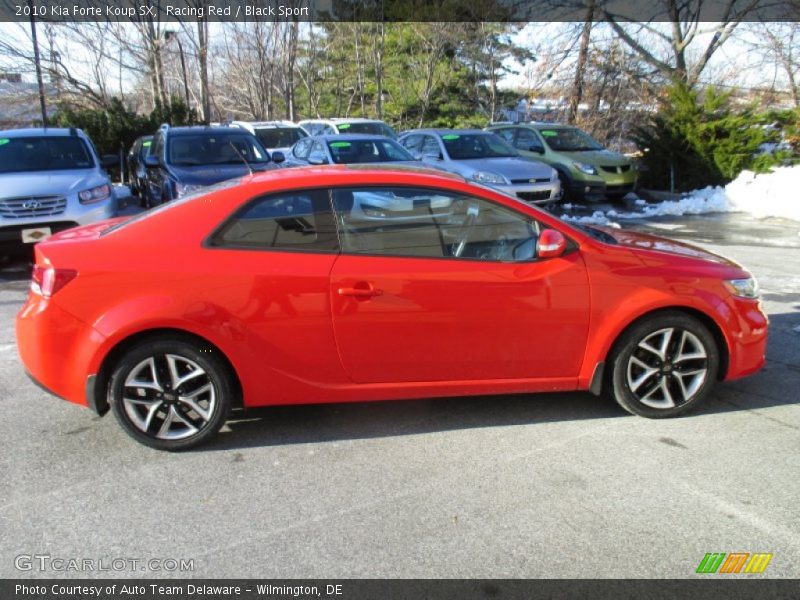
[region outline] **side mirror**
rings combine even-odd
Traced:
[[[119,156],[112,154],[103,155],[101,160],[101,164],[103,168],[111,168],[115,167],[119,165]]]
[[[277,164],[285,162],[286,158],[283,152],[279,151],[276,151],[272,152],[271,157],[272,161],[276,163]]]
[[[567,241],[563,234],[557,230],[553,229],[545,229],[540,235],[537,244],[537,256],[540,258],[554,258],[563,255],[566,250],[567,245]]]
[[[527,151],[533,152],[539,154],[544,154],[544,148],[540,146],[530,146]]]
[[[155,168],[159,167],[159,161],[157,156],[153,155],[147,155],[145,158],[145,165],[147,169]]]
[[[309,156],[307,160],[308,160],[309,164],[316,165],[323,165],[328,163],[326,156],[320,152],[315,152],[317,153],[312,152]]]

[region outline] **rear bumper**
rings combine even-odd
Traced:
[[[76,404],[87,406],[87,379],[90,375],[89,366],[93,357],[105,338],[96,330],[59,307],[50,300],[30,293],[29,298],[18,314],[16,320],[16,333],[18,352],[28,374],[38,385],[53,395]]]
[[[727,371],[723,379],[729,381],[750,375],[758,371],[765,364],[765,359],[768,335],[768,317],[762,312],[759,301],[732,298],[734,320],[733,327],[728,328],[729,359]]]

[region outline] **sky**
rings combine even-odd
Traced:
[[[754,55],[747,43],[753,40],[753,35],[745,35],[740,31],[744,40],[731,39],[717,51],[709,64],[705,77],[713,78],[715,74],[723,74],[724,80],[732,86],[760,88],[770,87],[776,79],[779,87],[785,87],[785,78],[783,74],[759,64],[763,59]],[[514,36],[515,41],[536,51],[543,42],[563,36],[564,23],[530,23]],[[513,72],[506,75],[501,81],[501,87],[510,88],[528,88],[532,82],[527,72],[538,65],[522,65],[509,60],[506,64]],[[62,59],[76,74],[87,74],[87,70],[94,66],[87,61],[87,52],[79,45],[73,45]],[[29,27],[27,23],[0,23],[0,38],[17,40],[21,47],[30,46],[28,35]],[[708,32],[699,37],[697,41],[698,47],[704,47],[713,34]],[[221,29],[219,23],[210,23],[212,40],[220,35]],[[39,32],[40,51],[45,47],[44,36],[40,25]],[[123,75],[122,86],[129,89],[133,81]],[[570,68],[572,58],[564,61],[563,68]],[[0,70],[9,67],[0,59]],[[703,24],[708,30],[712,29],[715,23]],[[26,75],[25,79],[29,81],[36,80],[32,75]]]

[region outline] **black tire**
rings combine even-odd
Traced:
[[[623,332],[615,344],[610,356],[606,390],[627,412],[649,418],[663,418],[675,416],[692,410],[706,398],[716,382],[720,363],[719,349],[714,337],[705,325],[695,318],[678,311],[655,313],[636,323]]]
[[[129,349],[114,367],[108,386],[108,400],[115,417],[127,434],[142,444],[161,450],[174,451],[186,450],[198,446],[213,437],[226,421],[236,389],[229,368],[217,350],[201,344],[191,338],[171,337],[145,341]]]
[[[557,170],[558,177],[561,185],[561,192],[560,203],[568,203],[576,200],[575,195],[572,191],[570,187],[570,181],[567,175],[562,172],[561,170]]]

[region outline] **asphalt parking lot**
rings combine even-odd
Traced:
[[[324,578],[352,577],[431,578],[691,577],[706,552],[773,552],[765,577],[797,577],[800,556],[800,223],[773,219],[760,221],[738,214],[627,221],[624,225],[698,243],[744,263],[759,279],[771,326],[767,366],[755,377],[718,386],[701,410],[676,420],[648,420],[625,414],[613,401],[581,393],[529,395],[263,409],[231,422],[211,445],[182,455],[156,452],[129,440],[110,415],[104,418],[46,395],[26,378],[15,350],[13,319],[28,291],[26,264],[12,261],[0,271],[0,388],[3,413],[0,506],[0,577],[158,576]],[[15,569],[15,557],[36,554],[63,558],[194,559],[193,572],[131,570],[82,573]]]

